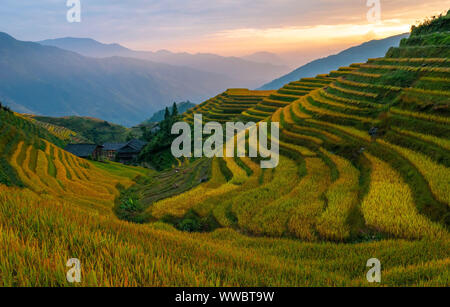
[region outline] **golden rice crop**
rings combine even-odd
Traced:
[[[355,285],[370,286],[365,280],[367,259],[374,257],[379,258],[383,265],[382,285],[418,285],[445,286],[448,280],[444,278],[448,262],[449,241],[423,241],[411,242],[399,240],[389,240],[360,244],[303,243],[296,240],[247,237],[230,229],[220,229],[212,233],[200,234],[182,233],[165,224],[137,225],[82,210],[70,203],[43,198],[25,189],[6,188],[0,184],[0,268],[0,286],[70,286],[66,280],[66,263],[69,258],[78,257],[82,263],[82,279],[79,286],[346,286]]]
[[[352,105],[345,104],[337,102],[333,100],[325,100],[319,92],[315,92],[311,94],[311,96],[314,100],[315,101],[324,104],[338,107],[343,108],[354,110],[361,110],[361,108],[360,107],[356,107]]]
[[[348,134],[366,141],[371,141],[371,139],[367,132],[363,131],[360,130],[350,126],[344,126],[330,123],[313,119],[309,119],[308,122],[314,123],[316,124],[328,126],[340,131]]]
[[[289,130],[283,130],[282,134],[292,138],[297,139],[305,140],[313,142],[319,145],[320,145],[324,142],[322,140],[316,137],[308,135],[305,135],[288,131]]]
[[[169,215],[177,217],[182,217],[187,211],[210,197],[227,193],[236,188],[236,185],[231,182],[227,183],[225,178],[221,172],[218,160],[214,158],[212,165],[212,176],[211,180],[198,186],[193,189],[181,194],[161,200],[155,203],[150,207],[149,212],[155,217],[159,219],[166,215]]]
[[[29,164],[29,154],[28,147],[23,141],[19,142],[15,151],[11,157],[9,161],[11,165],[16,171],[21,180],[34,191],[39,193],[45,191],[45,188],[40,180],[38,176],[31,172],[28,172],[28,168],[22,168],[22,165],[19,165],[18,164],[18,157],[22,151],[26,152],[26,157],[23,163],[23,165],[28,166]]]
[[[379,95],[375,93],[362,92],[360,91],[352,90],[344,88],[338,86],[334,83],[332,83],[328,86],[331,88],[343,93],[359,96],[363,97],[376,99]]]
[[[402,70],[414,72],[437,72],[448,73],[450,72],[450,68],[442,67],[423,67],[405,66],[385,65],[363,64],[365,65],[361,65],[361,68],[381,69],[386,70]]]
[[[288,207],[292,206],[292,210],[288,213],[287,230],[288,232],[298,238],[307,241],[311,241],[316,239],[315,231],[315,226],[317,219],[322,213],[325,208],[325,202],[320,196],[325,192],[329,185],[331,180],[330,175],[330,170],[320,158],[306,158],[307,175],[302,179],[297,187],[293,192],[292,199],[288,200],[284,205]]]
[[[317,158],[305,158],[307,173],[290,192],[270,203],[258,209],[259,211],[253,218],[251,223],[247,227],[256,234],[274,236],[281,236],[284,234],[292,234],[301,239],[308,240],[313,240],[315,217],[320,214],[324,206],[324,202],[320,198],[321,194],[326,190],[330,180],[329,170],[323,162]]]
[[[392,130],[402,134],[404,134],[418,138],[423,140],[429,142],[433,143],[447,150],[450,150],[450,140],[438,137],[432,135],[428,135],[409,130],[405,130],[397,127],[391,127]]]
[[[241,185],[235,185],[231,183],[224,184],[224,185],[209,192],[208,197],[207,197],[193,207],[194,211],[201,216],[206,216],[211,213],[215,213],[218,220],[221,225],[229,225],[225,210],[227,207],[226,203],[236,194],[257,184],[258,179],[261,174],[261,170],[260,166],[247,157],[242,157],[241,160],[245,165],[251,169],[252,175]]]
[[[376,79],[381,77],[381,74],[371,73],[366,73],[358,71],[332,71],[331,70],[330,75],[352,75]]]
[[[294,151],[305,157],[316,156],[316,154],[308,148],[294,144],[288,143],[281,141],[279,141],[280,147],[286,148]]]
[[[316,228],[320,236],[329,240],[343,241],[349,237],[350,233],[349,225],[347,223],[347,219],[351,210],[358,204],[359,180],[359,171],[347,160],[334,154],[328,153],[322,150],[323,153],[330,157],[337,167],[339,172],[339,176],[338,180],[331,184],[325,194],[327,201],[327,207],[321,216],[317,219]]]
[[[294,122],[294,120],[292,118],[291,109],[291,105],[288,106],[282,109],[283,117],[285,122],[289,124],[293,124]]]
[[[419,88],[407,88],[403,90],[407,93],[410,92],[411,92],[423,95],[424,95],[426,99],[426,95],[445,96],[450,96],[450,92],[449,91],[437,90],[431,90]]]
[[[386,89],[392,90],[395,91],[399,91],[403,89],[400,87],[387,85],[383,85],[367,83],[357,82],[348,80],[341,77],[340,77],[336,80],[340,83],[345,84],[351,86],[363,88],[368,89],[366,88]]]
[[[132,181],[124,178],[117,179],[99,170],[94,167],[90,167],[89,174],[83,172],[86,168],[87,162],[80,159],[66,152],[45,141],[45,152],[41,150],[37,150],[23,142],[19,142],[17,146],[16,150],[10,159],[10,163],[26,186],[37,193],[45,193],[58,198],[69,200],[76,204],[82,205],[86,208],[94,208],[106,212],[110,211],[115,197],[119,195],[119,191],[116,188],[117,183],[121,183],[125,186],[129,186]],[[29,169],[31,155],[33,150],[36,150],[37,157],[36,166],[36,170]],[[53,157],[52,161],[56,169],[56,178],[48,173],[49,163],[53,152]],[[18,163],[18,156],[25,151],[25,158],[20,166]]]
[[[450,119],[449,117],[445,117],[434,115],[419,112],[415,112],[401,109],[395,107],[391,107],[393,108],[390,108],[390,112],[396,114],[412,117],[419,119],[424,120],[446,124],[450,124]]]
[[[393,63],[400,62],[409,62],[413,63],[417,62],[432,63],[444,63],[450,61],[446,58],[371,58],[367,61],[370,62],[382,61],[385,62],[395,62]]]
[[[271,202],[281,197],[285,194],[290,192],[294,188],[298,181],[298,170],[296,165],[293,161],[282,156],[280,156],[280,163],[274,171],[274,175],[271,181],[256,188],[247,190],[240,194],[232,200],[232,211],[236,216],[238,220],[238,224],[241,228],[252,231],[258,231],[259,226],[257,222],[253,221],[253,217],[264,207]]]
[[[367,105],[367,103],[365,103],[359,100],[355,99],[350,99],[345,97],[341,97],[330,93],[325,90],[321,89],[319,92],[321,96],[322,96],[328,99],[329,100],[343,103],[346,105],[350,104],[351,105],[355,105],[359,106],[363,103],[365,108]],[[382,105],[379,105],[375,103],[369,105],[374,108],[382,107]]]
[[[310,115],[303,112],[302,111],[299,107],[301,103],[301,102],[305,100],[305,97],[300,98],[302,99],[296,101],[291,104],[291,109],[295,116],[300,119],[308,119],[312,117]]]
[[[327,137],[330,140],[336,143],[338,143],[342,142],[342,139],[338,136],[322,129],[319,129],[311,127],[297,125],[293,125],[294,128],[298,130],[300,130],[317,133],[318,134],[322,134],[322,135]]]
[[[368,154],[365,154],[372,164],[370,187],[369,191],[361,205],[362,212],[368,226],[396,237],[408,239],[433,238],[443,238],[448,237],[448,233],[438,224],[432,222],[418,212],[414,202],[410,187],[405,183],[398,173],[391,168],[388,164]]]
[[[310,104],[308,100],[306,99],[305,99],[301,101],[301,103],[302,107],[306,109],[315,113],[333,116],[336,117],[340,117],[354,119],[358,120],[362,122],[373,122],[372,118],[363,117],[350,114],[347,114],[333,111],[323,108],[316,107]]]
[[[419,171],[428,182],[431,190],[437,199],[445,203],[450,206],[450,168],[435,162],[427,156],[418,152],[399,146],[386,142],[382,140],[378,140],[379,143],[392,149],[410,161]]]
[[[284,109],[280,108],[272,115],[272,122],[281,122],[281,114],[283,110]]]

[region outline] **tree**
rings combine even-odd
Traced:
[[[176,102],[173,103],[172,112],[172,117],[174,117],[178,116],[178,110]]]
[[[168,107],[165,108],[164,121],[165,121],[169,120],[171,116],[170,112]]]

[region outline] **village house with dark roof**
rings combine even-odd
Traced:
[[[147,142],[142,141],[135,139],[133,139],[126,143],[105,143],[103,146],[103,153],[104,157],[110,160],[116,160],[122,163],[126,163],[134,161],[138,156],[142,150],[147,144]]]
[[[103,145],[103,156],[107,159],[112,161],[115,160],[118,150],[126,145],[126,143],[106,143],[104,144]]]
[[[68,144],[64,149],[78,157],[88,159],[99,160],[100,158],[104,158],[113,161],[117,161],[123,163],[129,163],[135,161],[142,150],[147,144],[147,142],[142,141],[135,139],[133,139],[125,143],[105,143],[104,145],[86,144]]]
[[[88,159],[98,160],[102,155],[102,150],[103,146],[98,145],[94,144],[68,144],[65,148],[65,150],[69,152],[78,157]]]
[[[147,142],[142,141],[135,139],[128,141],[123,147],[121,147],[117,152],[117,160],[122,163],[125,163],[130,162],[136,159],[144,147],[146,146]]]

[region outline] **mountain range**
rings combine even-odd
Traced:
[[[87,57],[74,52],[32,42],[25,42],[17,40],[5,33],[0,33],[0,101],[19,112],[50,116],[63,116],[70,115],[98,117],[108,121],[128,126],[137,124],[147,119],[155,112],[175,101],[202,101],[229,87],[236,86],[236,81],[225,75],[202,71],[187,67],[183,67],[137,59],[114,56],[105,58],[97,58]]]
[[[199,53],[195,54],[185,53],[175,53],[165,50],[160,50],[155,52],[147,51],[138,51],[127,48],[117,44],[105,44],[89,38],[77,38],[67,37],[55,39],[39,41],[38,43],[48,46],[52,46],[71,51],[90,57],[101,58],[116,56],[127,57],[180,66],[184,66],[203,71],[218,74],[222,74],[233,80],[236,87],[255,88],[268,81],[289,71],[289,69],[277,55],[266,52],[261,52],[242,57],[226,57],[209,53]]]
[[[383,57],[389,48],[398,46],[401,40],[408,37],[409,33],[386,38],[379,40],[373,40],[362,44],[358,46],[347,49],[337,54],[316,60],[309,63],[296,69],[290,73],[268,83],[259,88],[261,90],[275,90],[280,88],[287,83],[308,77],[314,77],[320,74],[324,74],[337,69],[340,67],[347,66],[353,63],[365,62],[367,59],[372,58]]]

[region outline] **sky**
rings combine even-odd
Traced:
[[[155,51],[164,49],[176,52],[203,53],[207,52],[230,56],[240,56],[262,51],[277,53],[287,59],[300,57],[305,61],[336,52],[372,39],[382,38],[397,34],[408,32],[411,25],[427,17],[442,13],[450,8],[450,0],[249,0],[79,0],[81,4],[81,22],[69,23],[66,16],[69,9],[66,5],[67,0],[2,0],[0,4],[0,31],[8,33],[18,39],[34,41],[52,38],[67,37],[89,37],[105,43],[119,43],[131,49]],[[380,13],[377,18],[378,6]]]

